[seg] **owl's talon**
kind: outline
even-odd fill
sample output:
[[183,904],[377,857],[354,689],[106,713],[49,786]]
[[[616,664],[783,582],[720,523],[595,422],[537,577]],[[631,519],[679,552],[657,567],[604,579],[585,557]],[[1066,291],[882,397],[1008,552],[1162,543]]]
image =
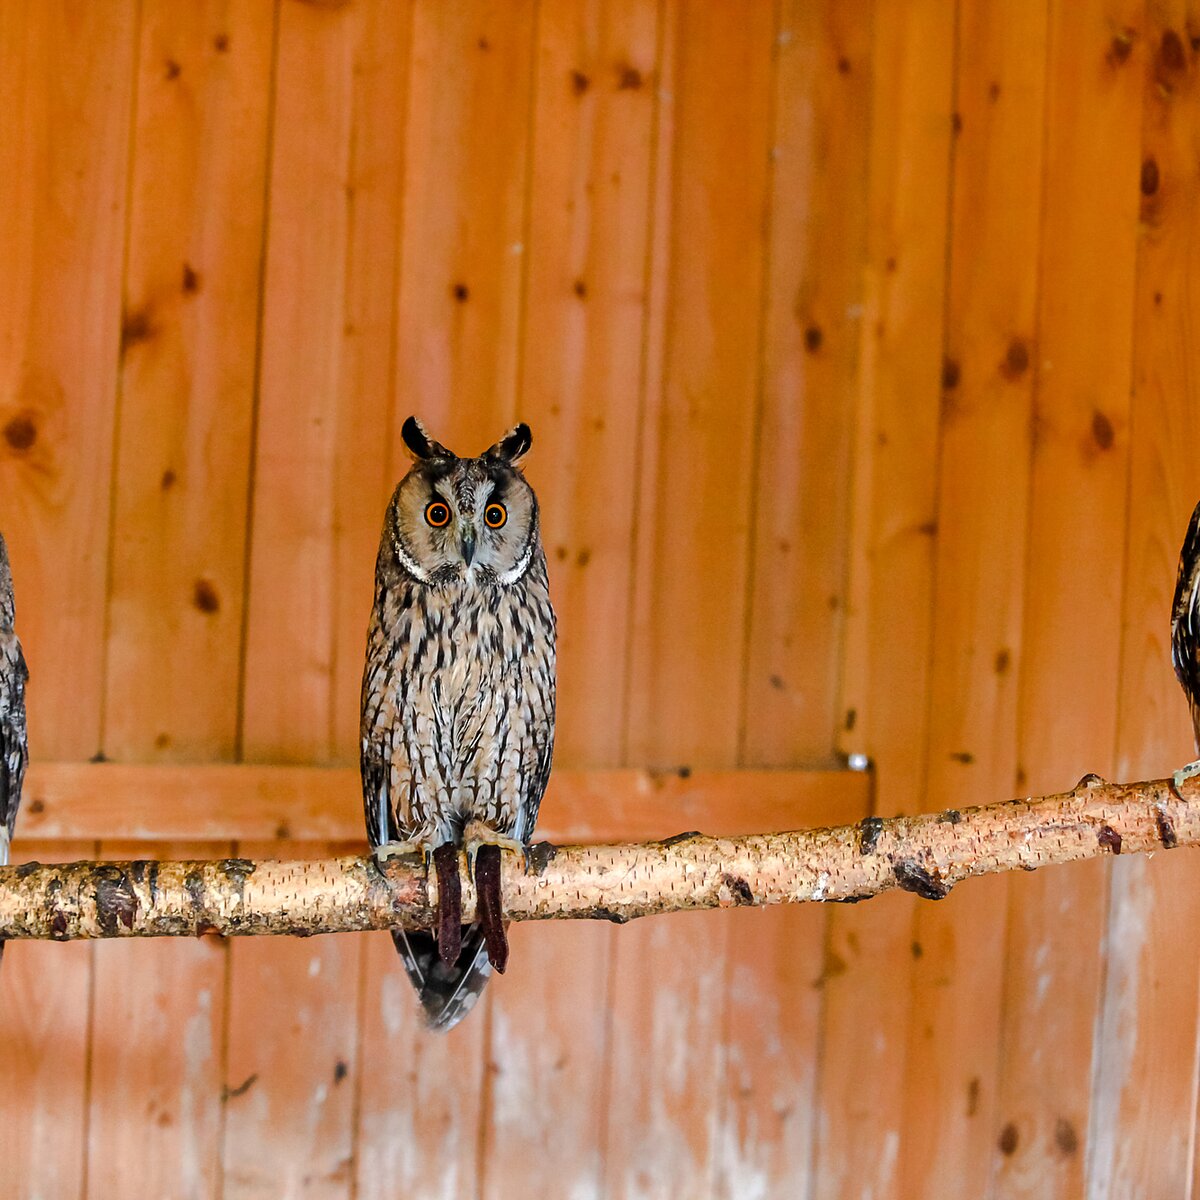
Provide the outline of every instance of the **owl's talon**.
[[444,843],[433,851],[433,859],[438,881],[437,920],[437,931],[436,940],[440,959],[447,967],[453,967],[461,953],[462,921],[462,903],[458,851],[453,843]]
[[464,828],[463,843],[470,869],[474,872],[477,855],[484,846],[491,846],[521,854],[524,866],[527,872],[529,865],[529,846],[515,837],[499,833],[478,819],[471,819]]
[[1173,773],[1173,783],[1176,794],[1186,781],[1200,776],[1200,759],[1186,764]]
[[501,892],[500,849],[495,843],[478,846],[474,870],[477,894],[477,904],[478,916],[483,929],[489,962],[501,975],[505,971],[509,951],[506,930],[504,925]]
[[428,869],[432,856],[433,851],[427,844],[415,841],[407,841],[386,842],[374,848],[374,855],[378,863],[382,864],[391,859],[414,856],[420,856],[424,867]]

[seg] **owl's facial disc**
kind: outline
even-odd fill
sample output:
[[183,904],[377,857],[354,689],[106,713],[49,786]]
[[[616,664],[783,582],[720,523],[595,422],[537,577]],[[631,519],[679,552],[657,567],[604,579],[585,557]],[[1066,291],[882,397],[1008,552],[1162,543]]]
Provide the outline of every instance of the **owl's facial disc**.
[[393,498],[393,537],[400,566],[419,581],[436,586],[457,582],[483,587],[512,585],[524,575],[537,548],[537,506],[533,491],[515,464],[530,444],[527,427],[519,426],[478,458],[461,460],[439,446],[438,453],[424,451],[432,441],[415,422],[407,443],[416,461],[399,485]]

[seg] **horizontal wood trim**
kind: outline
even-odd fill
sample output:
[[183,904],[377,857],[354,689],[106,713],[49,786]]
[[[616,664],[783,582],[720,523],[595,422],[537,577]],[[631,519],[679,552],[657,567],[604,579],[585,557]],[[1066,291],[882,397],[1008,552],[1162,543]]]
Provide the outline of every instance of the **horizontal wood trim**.
[[[15,840],[225,841],[286,839],[359,842],[365,837],[358,776],[356,769],[257,765],[164,765],[69,763],[40,763],[30,768]],[[852,771],[749,770],[662,772],[638,769],[556,770],[542,809],[536,836],[550,840],[582,842],[647,840],[690,830],[726,835],[850,823],[870,813],[870,778]]]

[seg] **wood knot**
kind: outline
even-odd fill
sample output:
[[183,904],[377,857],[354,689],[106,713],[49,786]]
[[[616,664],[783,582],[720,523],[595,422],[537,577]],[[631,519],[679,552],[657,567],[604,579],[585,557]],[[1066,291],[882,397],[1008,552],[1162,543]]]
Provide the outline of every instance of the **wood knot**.
[[1007,348],[1000,370],[1002,375],[1009,380],[1019,379],[1030,366],[1030,356],[1028,344],[1022,338],[1013,338]]
[[213,584],[208,580],[203,578],[196,581],[193,594],[193,604],[199,611],[208,615],[216,614],[220,608],[220,602],[218,594]]
[[33,447],[37,440],[38,434],[37,426],[32,413],[26,411],[15,415],[4,426],[3,435],[6,443],[13,451],[19,454],[27,452]]
[[1015,1153],[1018,1145],[1018,1132],[1014,1123],[1008,1122],[1001,1131],[998,1140],[998,1148],[1003,1155],[1010,1156]]

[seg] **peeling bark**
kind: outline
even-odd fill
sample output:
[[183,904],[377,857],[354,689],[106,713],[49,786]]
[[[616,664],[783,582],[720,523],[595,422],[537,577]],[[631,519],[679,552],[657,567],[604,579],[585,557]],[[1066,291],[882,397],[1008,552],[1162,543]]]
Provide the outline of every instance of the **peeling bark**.
[[[519,855],[503,854],[502,887],[506,920],[586,918],[616,921],[679,910],[816,901],[858,902],[899,886],[928,899],[940,899],[965,878],[1009,870],[1028,870],[1110,854],[1155,851],[1200,843],[1200,783],[1188,783],[1177,793],[1171,780],[1109,785],[1088,777],[1070,793],[826,829],[720,838],[689,834],[641,844],[552,847],[544,843],[532,847],[527,870]],[[312,934],[433,925],[437,885],[417,857],[390,859],[382,870],[369,855],[316,861],[211,861],[36,864],[0,869],[0,937],[56,939],[193,935]],[[477,901],[474,882],[459,856],[463,921],[473,920]]]

